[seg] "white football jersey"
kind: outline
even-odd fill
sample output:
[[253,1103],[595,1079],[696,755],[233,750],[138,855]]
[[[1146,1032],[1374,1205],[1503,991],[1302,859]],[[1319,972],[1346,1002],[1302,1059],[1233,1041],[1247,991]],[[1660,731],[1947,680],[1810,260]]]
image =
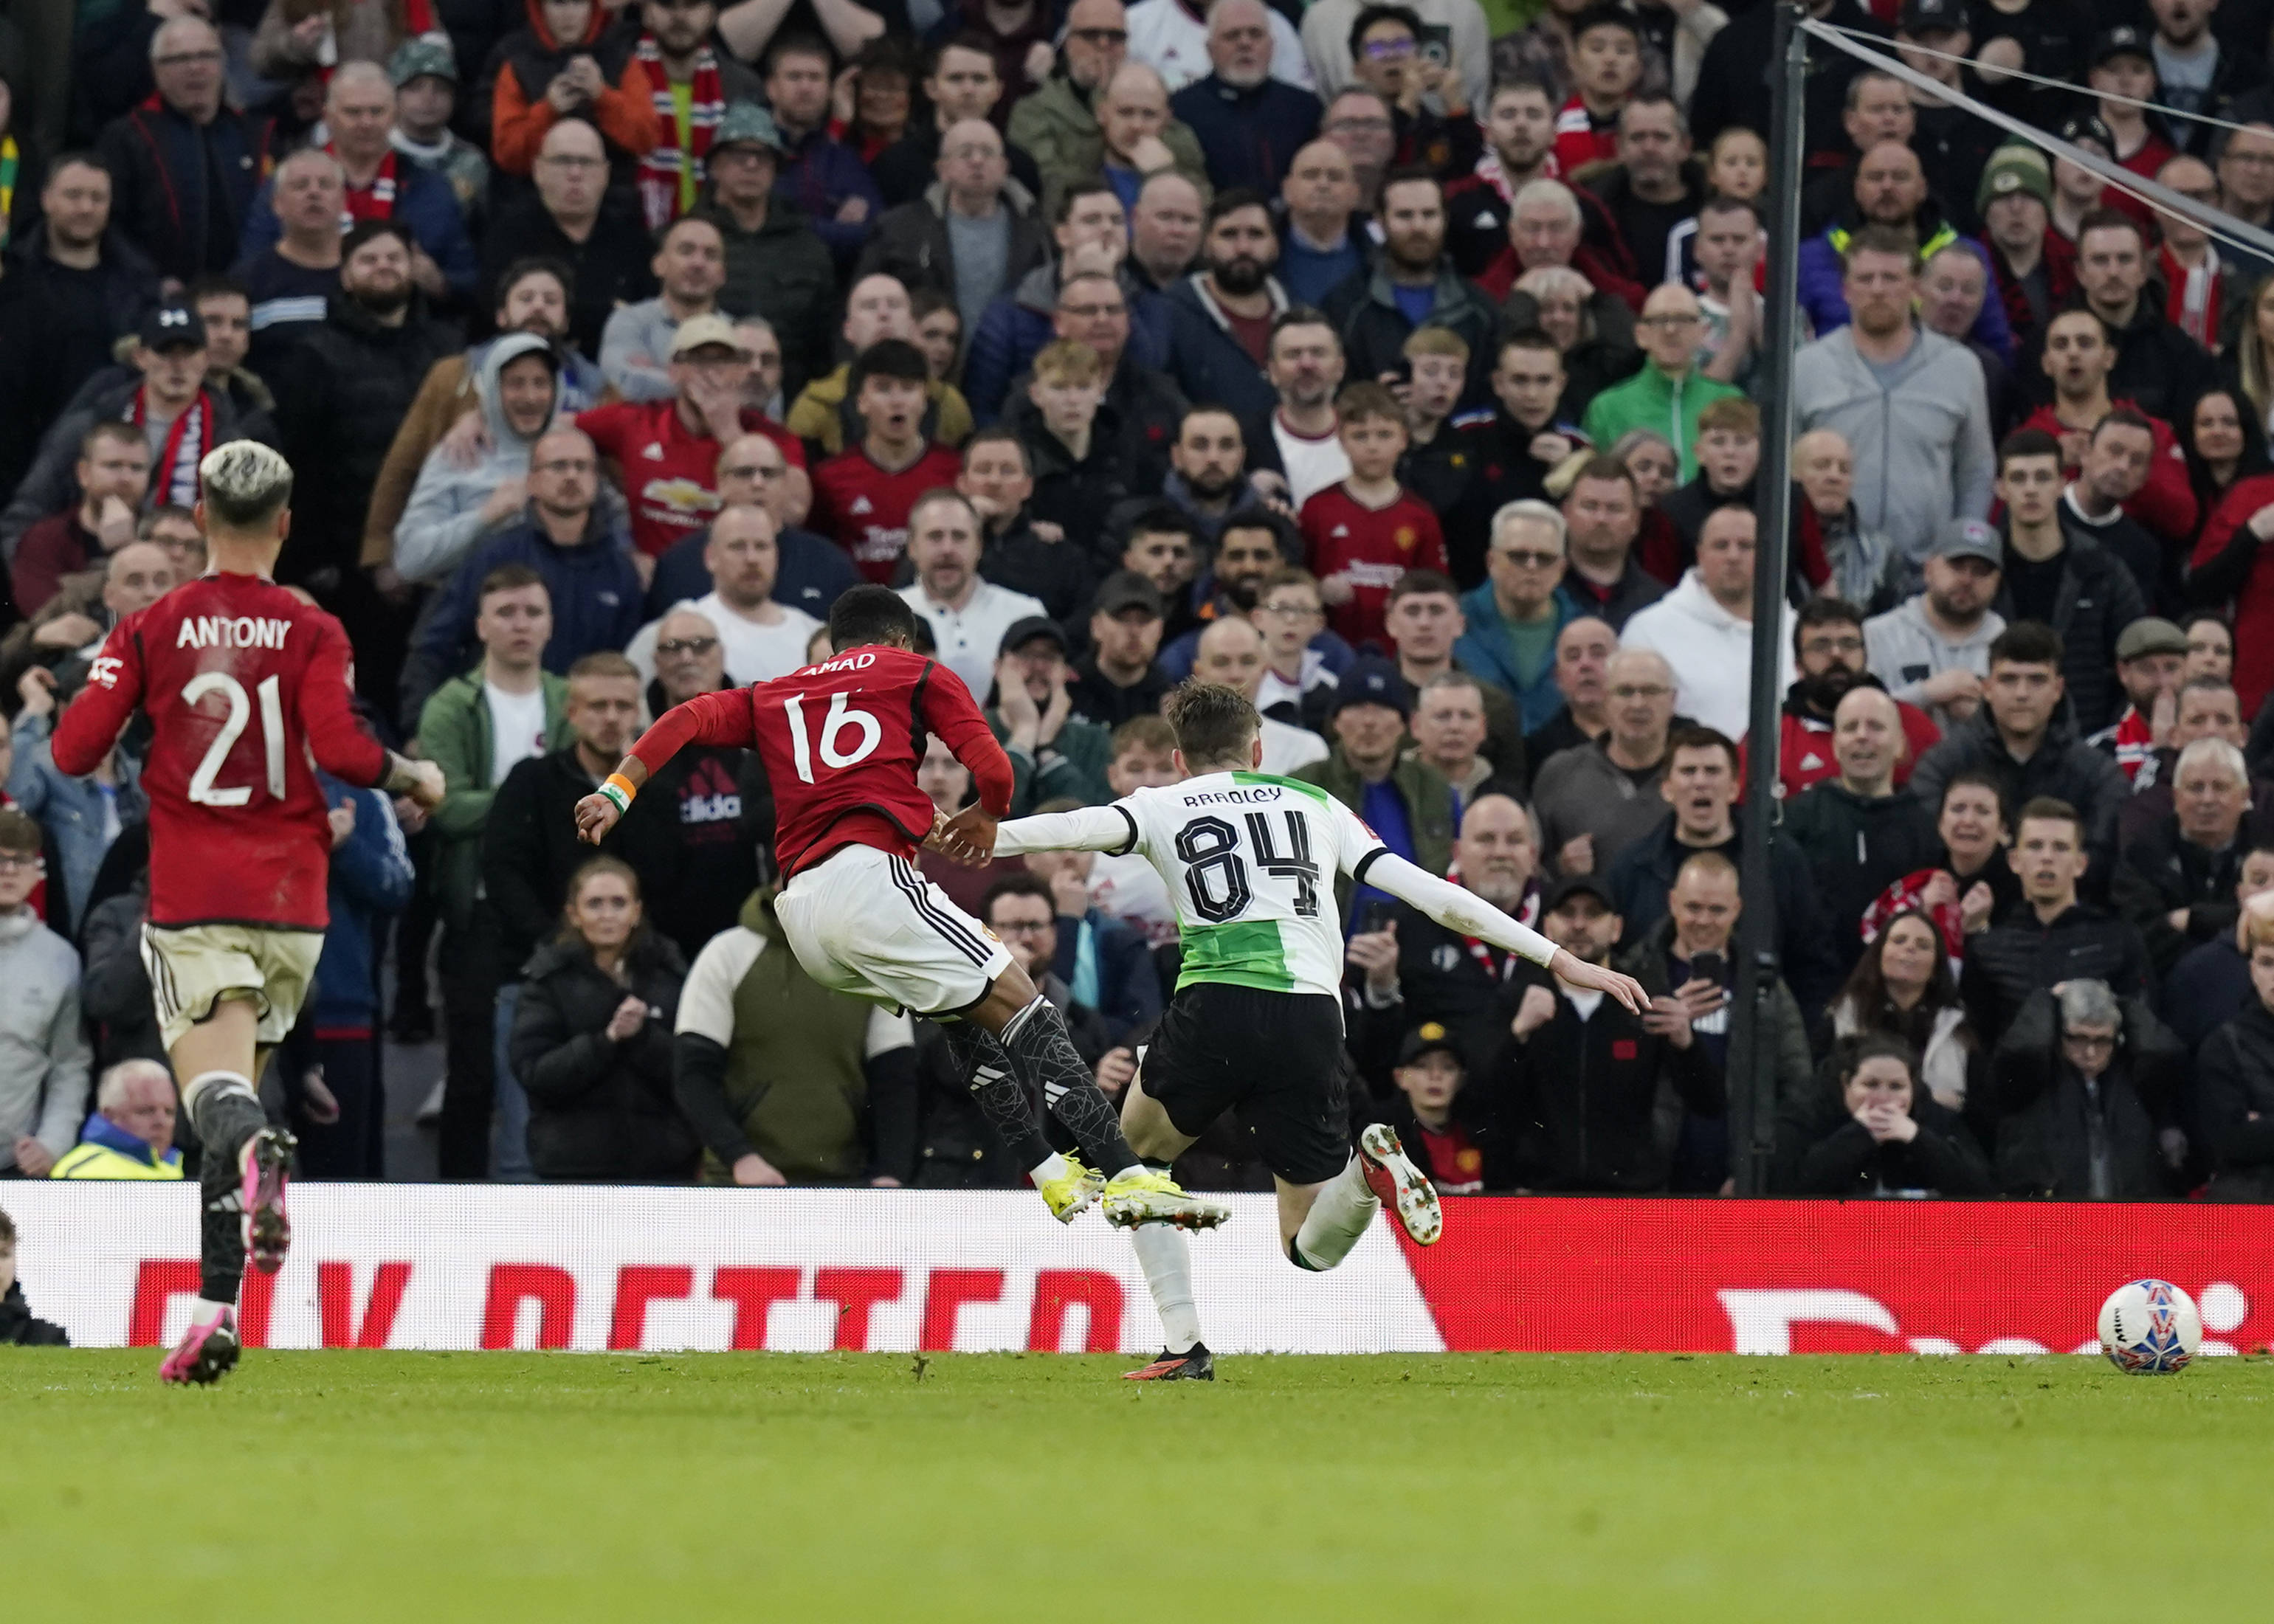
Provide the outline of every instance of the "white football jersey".
[[1214,773],[1137,792],[1111,806],[1128,821],[1129,838],[1118,850],[1146,857],[1161,876],[1178,914],[1183,954],[1179,983],[1219,982],[1271,990],[1339,996],[1345,949],[1334,891],[1338,873],[1357,876],[1374,857],[1388,850],[1372,830],[1324,790],[1306,783],[1254,771]]

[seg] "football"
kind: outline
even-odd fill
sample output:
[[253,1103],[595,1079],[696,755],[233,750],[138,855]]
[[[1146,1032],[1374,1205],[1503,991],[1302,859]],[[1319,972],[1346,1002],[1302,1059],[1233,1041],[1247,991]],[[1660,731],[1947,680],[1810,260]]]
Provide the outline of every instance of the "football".
[[2202,1323],[2195,1304],[2184,1291],[2165,1281],[2148,1279],[2128,1282],[2113,1291],[2102,1304],[2098,1318],[2098,1334],[2105,1354],[2119,1369],[2135,1374],[2168,1374],[2185,1368],[2195,1356],[2202,1339]]

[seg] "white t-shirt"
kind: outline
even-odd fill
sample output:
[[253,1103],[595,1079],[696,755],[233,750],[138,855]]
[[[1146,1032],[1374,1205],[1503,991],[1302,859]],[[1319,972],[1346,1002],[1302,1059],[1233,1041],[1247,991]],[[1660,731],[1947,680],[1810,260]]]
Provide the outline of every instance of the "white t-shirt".
[[510,694],[485,680],[484,695],[492,726],[491,786],[501,785],[512,768],[523,760],[546,753],[546,705],[542,684],[527,694]]
[[[759,625],[732,610],[715,591],[699,599],[684,601],[673,607],[699,613],[715,627],[720,639],[727,679],[737,687],[774,680],[806,665],[806,648],[822,623],[796,607],[776,604],[783,618],[776,625]],[[654,677],[654,651],[661,620],[641,628],[625,651],[640,673],[644,686]]]
[[1005,635],[1020,620],[1048,614],[1045,607],[1037,598],[981,580],[968,602],[960,610],[931,599],[921,583],[904,588],[900,594],[932,628],[937,660],[963,680],[976,703],[983,706],[993,684],[994,670]]
[[1326,741],[1318,733],[1284,723],[1267,716],[1261,718],[1261,737],[1263,748],[1262,771],[1275,775],[1285,775],[1327,758],[1330,751]]
[[[1213,71],[1208,51],[1208,26],[1178,0],[1145,0],[1127,9],[1127,59],[1149,65],[1161,74],[1170,94]],[[1270,76],[1304,90],[1312,88],[1312,71],[1294,26],[1274,7],[1265,8],[1273,43]]]
[[1271,430],[1287,477],[1291,504],[1299,510],[1312,495],[1350,477],[1352,469],[1337,432],[1314,440],[1294,433],[1275,410]]

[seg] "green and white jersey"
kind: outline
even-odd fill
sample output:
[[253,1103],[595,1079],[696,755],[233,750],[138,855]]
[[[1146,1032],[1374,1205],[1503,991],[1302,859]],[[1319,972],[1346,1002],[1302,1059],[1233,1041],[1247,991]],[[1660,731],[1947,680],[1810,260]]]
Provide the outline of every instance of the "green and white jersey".
[[1142,789],[1111,806],[1128,822],[1128,839],[1116,850],[1146,856],[1161,876],[1178,914],[1183,952],[1179,987],[1201,981],[1339,997],[1345,951],[1334,889],[1339,872],[1361,877],[1367,864],[1387,849],[1367,824],[1321,787],[1257,771],[1209,773],[1168,786]]

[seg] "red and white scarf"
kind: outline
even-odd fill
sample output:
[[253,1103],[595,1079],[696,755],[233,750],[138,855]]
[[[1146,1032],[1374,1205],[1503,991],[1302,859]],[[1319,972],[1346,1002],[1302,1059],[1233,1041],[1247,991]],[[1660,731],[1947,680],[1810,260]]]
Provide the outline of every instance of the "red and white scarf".
[[[343,235],[358,222],[369,220],[387,221],[393,218],[396,191],[398,155],[390,148],[384,155],[370,185],[360,189],[350,184],[344,187],[341,228]],[[337,159],[336,148],[328,145],[326,150]]]
[[[1487,140],[1481,156],[1477,161],[1473,172],[1505,202],[1512,205],[1516,191],[1497,153]],[[1555,154],[1552,149],[1543,154],[1538,173],[1533,178],[1561,178],[1562,170]]]
[[708,44],[697,50],[690,86],[688,147],[684,154],[678,146],[677,109],[659,49],[651,33],[643,33],[633,55],[645,67],[661,133],[659,142],[639,162],[637,183],[646,223],[651,230],[660,229],[681,214],[682,165],[691,166],[695,184],[699,189],[705,178],[704,160],[725,109],[723,86],[715,55]]
[[[153,504],[170,504],[185,508],[193,507],[199,499],[198,468],[203,457],[215,447],[215,410],[209,393],[201,387],[192,403],[177,416],[169,430],[154,471]],[[147,416],[147,387],[136,389],[124,415],[126,421],[144,427]]]

